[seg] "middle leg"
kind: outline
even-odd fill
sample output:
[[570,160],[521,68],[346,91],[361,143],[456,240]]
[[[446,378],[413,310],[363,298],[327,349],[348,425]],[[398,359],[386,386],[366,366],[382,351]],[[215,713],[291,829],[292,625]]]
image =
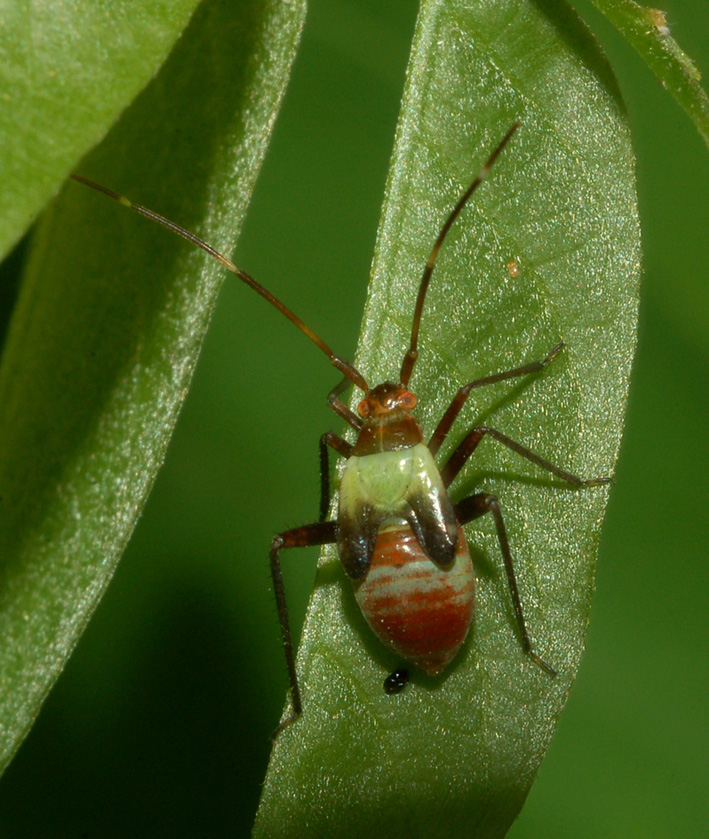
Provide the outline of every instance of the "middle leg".
[[319,448],[321,483],[320,508],[319,521],[323,522],[327,516],[330,499],[330,468],[328,452],[328,446],[346,459],[350,457],[352,452],[353,446],[345,440],[334,433],[330,431],[323,434],[320,439]]

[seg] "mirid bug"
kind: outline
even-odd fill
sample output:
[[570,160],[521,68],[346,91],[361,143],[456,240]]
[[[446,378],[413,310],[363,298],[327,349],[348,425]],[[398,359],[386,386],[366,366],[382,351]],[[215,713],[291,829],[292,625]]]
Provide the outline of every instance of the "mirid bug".
[[[488,513],[493,517],[504,564],[522,648],[528,657],[551,677],[556,671],[535,652],[527,632],[507,534],[497,497],[481,491],[452,504],[447,490],[484,437],[490,437],[545,470],[579,488],[608,482],[607,478],[584,480],[560,468],[493,428],[481,425],[470,429],[440,469],[434,459],[473,389],[543,370],[564,346],[560,342],[543,359],[468,382],[459,389],[427,443],[414,411],[417,399],[408,386],[418,355],[418,336],[425,298],[440,249],[454,222],[519,126],[514,123],[450,213],[438,235],[424,269],[414,310],[410,344],[403,358],[398,381],[388,381],[370,388],[362,374],[349,362],[334,353],[328,345],[276,297],[207,243],[169,220],[111,190],[75,174],[74,178],[167,228],[210,254],[282,313],[328,356],[331,364],[345,376],[327,397],[331,408],[356,431],[356,440],[352,443],[330,431],[320,437],[321,492],[319,521],[277,534],[270,548],[270,564],[292,695],[292,714],[278,727],[278,732],[302,714],[302,704],[280,564],[280,551],[289,548],[336,543],[343,570],[354,583],[356,599],[369,626],[399,657],[430,675],[440,674],[455,658],[470,629],[474,608],[475,574],[462,526]],[[340,483],[337,519],[326,521],[330,497],[329,448],[346,460]],[[386,693],[400,693],[410,679],[407,668],[396,669],[383,683]],[[351,383],[364,392],[355,414],[340,398]]]

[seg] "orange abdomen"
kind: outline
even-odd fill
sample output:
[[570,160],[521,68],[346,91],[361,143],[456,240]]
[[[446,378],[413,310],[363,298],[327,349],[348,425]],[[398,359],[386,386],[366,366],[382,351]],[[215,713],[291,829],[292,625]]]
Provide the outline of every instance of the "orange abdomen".
[[369,625],[382,641],[409,662],[419,667],[430,675],[437,675],[452,661],[467,636],[473,616],[475,583],[472,563],[462,529],[458,528],[459,537],[455,563],[448,569],[442,569],[427,556],[410,527],[400,523],[382,528],[379,532],[370,567],[365,578],[356,588],[356,599]]

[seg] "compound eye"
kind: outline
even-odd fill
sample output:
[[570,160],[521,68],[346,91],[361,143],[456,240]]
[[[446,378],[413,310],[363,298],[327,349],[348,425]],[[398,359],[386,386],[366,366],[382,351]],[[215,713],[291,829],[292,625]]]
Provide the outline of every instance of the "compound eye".
[[408,410],[412,410],[416,407],[417,403],[417,397],[412,393],[408,391],[403,391],[399,398],[399,402],[400,406]]
[[359,403],[358,408],[358,412],[361,418],[365,418],[369,413],[369,404],[366,398]]

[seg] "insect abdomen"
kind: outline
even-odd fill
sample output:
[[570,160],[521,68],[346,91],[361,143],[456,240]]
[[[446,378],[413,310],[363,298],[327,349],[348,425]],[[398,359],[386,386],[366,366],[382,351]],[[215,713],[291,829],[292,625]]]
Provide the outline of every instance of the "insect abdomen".
[[474,573],[464,534],[460,528],[455,563],[447,570],[440,567],[427,556],[409,525],[403,521],[380,528],[370,567],[364,580],[356,588],[356,598],[369,625],[381,640],[406,660],[419,667],[430,675],[437,675],[452,661],[466,637],[472,621],[474,602]]

